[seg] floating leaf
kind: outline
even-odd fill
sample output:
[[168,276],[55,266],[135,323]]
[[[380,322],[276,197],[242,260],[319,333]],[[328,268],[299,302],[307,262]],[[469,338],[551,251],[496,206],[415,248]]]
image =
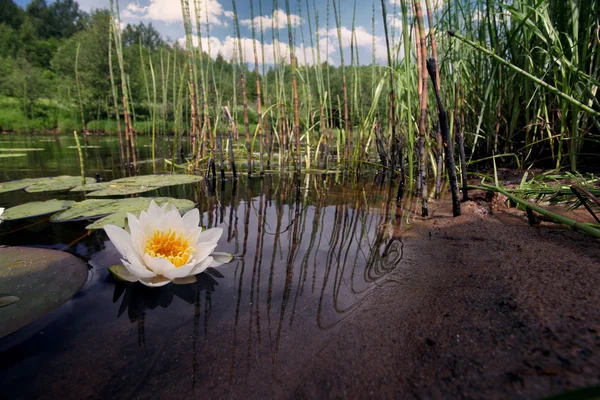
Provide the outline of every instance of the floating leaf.
[[127,211],[137,216],[143,211],[147,210],[152,200],[154,200],[160,207],[168,202],[172,204],[182,213],[186,212],[194,207],[195,203],[190,200],[184,199],[177,199],[166,197],[158,197],[156,198],[141,198],[123,199],[115,200],[113,205],[109,208],[115,208],[115,213],[104,217],[87,226],[86,229],[102,229],[104,225],[111,224],[124,228],[126,223]]
[[20,153],[17,153],[13,154],[0,154],[0,159],[5,158],[22,157],[26,156],[28,154]]
[[210,266],[216,266],[229,263],[233,260],[233,255],[229,254],[230,253],[218,252],[214,252],[210,254],[213,258],[213,262]]
[[118,213],[111,214],[101,218],[86,226],[86,229],[89,230],[102,229],[104,226],[109,224],[118,226],[122,228],[125,228],[127,217],[127,212],[116,212]]
[[30,179],[28,178],[26,179],[4,182],[0,183],[0,193],[14,191],[23,189],[35,183],[41,179]]
[[189,184],[203,180],[203,177],[195,175],[171,174],[165,175],[148,175],[124,178],[113,180],[112,183],[122,183],[133,184],[143,186],[151,186],[160,187],[184,184]]
[[108,269],[112,276],[116,279],[120,281],[131,282],[135,282],[139,281],[139,279],[128,271],[123,265],[113,265],[108,267]]
[[9,295],[1,295],[0,293],[0,308],[13,304],[20,300],[18,297]]
[[107,188],[109,187],[111,183],[109,182],[98,182],[96,183],[92,183],[84,185],[80,185],[75,187],[70,190],[72,192],[86,192],[98,190]]
[[76,202],[73,201],[61,200],[52,199],[54,200],[32,202],[23,204],[6,209],[2,215],[2,219],[7,220],[16,220],[20,219],[40,216],[50,214],[67,209]]
[[27,325],[71,299],[81,288],[85,284],[88,274],[88,269],[86,264],[76,257],[64,252],[54,250],[17,247],[1,247],[0,252],[0,293],[8,293],[20,299],[9,307],[0,307],[0,338],[5,336]]
[[115,212],[115,210],[108,207],[117,201],[115,200],[93,199],[89,199],[73,204],[71,208],[59,214],[55,215],[51,218],[51,222],[59,222],[93,218],[109,214]]
[[10,152],[8,153],[17,152],[27,152],[38,151],[42,151],[45,149],[43,148],[0,148],[0,152]]
[[[43,178],[39,180],[35,183],[25,189],[26,192],[33,193],[50,191],[54,191],[67,190],[79,185],[81,185],[81,177],[73,176],[68,176],[64,175],[66,176],[62,176],[47,178]],[[86,178],[86,184],[90,183],[94,183],[97,181],[93,178]]]
[[89,193],[89,196],[99,197],[112,196],[124,195],[137,194],[146,192],[158,189],[158,186],[147,186],[129,185],[125,185],[113,184],[111,181],[107,188]]

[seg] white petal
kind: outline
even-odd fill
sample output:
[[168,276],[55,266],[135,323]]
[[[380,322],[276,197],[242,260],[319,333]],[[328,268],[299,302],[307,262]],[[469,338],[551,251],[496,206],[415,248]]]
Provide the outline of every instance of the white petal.
[[213,261],[210,266],[211,267],[217,267],[221,265],[229,263],[233,259],[232,255],[228,253],[218,252],[213,252],[211,255],[212,259],[213,257]]
[[148,279],[149,280],[144,279],[140,279],[140,282],[146,286],[151,287],[158,287],[166,285],[171,282],[170,280],[163,277],[154,277],[156,278]]
[[162,229],[171,229],[175,231],[182,232],[185,230],[184,225],[182,218],[177,209],[169,211],[165,216]]
[[215,228],[212,228],[202,232],[198,237],[197,242],[197,243],[206,242],[213,242],[216,244],[220,238],[223,232],[223,229],[219,227]]
[[143,258],[145,263],[146,267],[158,275],[163,275],[165,270],[175,268],[173,264],[168,260],[164,258],[158,257],[153,257],[148,254],[144,254]]
[[154,219],[163,215],[164,215],[164,213],[162,209],[158,206],[154,200],[152,200],[148,209],[148,216]]
[[173,267],[174,268],[165,268],[163,272],[163,276],[169,279],[183,278],[184,277],[189,275],[193,268],[196,263],[190,263],[177,268]]
[[127,213],[127,217],[131,238],[133,248],[137,254],[143,254],[143,248],[145,240],[145,236],[142,229],[141,224],[137,217],[131,213]]
[[213,251],[216,247],[216,243],[212,242],[203,242],[201,243],[197,243],[196,246],[195,251],[196,251],[193,257],[198,262],[199,262],[210,256]]
[[137,261],[130,262],[126,260],[121,260],[125,268],[133,275],[139,278],[149,279],[154,277],[158,275],[151,271]]
[[209,256],[203,261],[199,263],[194,267],[190,273],[190,275],[196,275],[203,272],[204,270],[210,266],[213,261],[213,258]]
[[177,211],[177,208],[173,203],[167,202],[162,208],[165,213],[167,213],[171,211]]
[[125,257],[127,257],[126,252],[126,248],[133,248],[132,244],[131,235],[123,229],[115,225],[110,225],[110,224],[103,227],[110,240],[114,244],[116,249]]
[[196,207],[183,215],[182,220],[183,220],[184,228],[186,231],[190,230],[194,228],[198,228],[200,220],[199,211]]

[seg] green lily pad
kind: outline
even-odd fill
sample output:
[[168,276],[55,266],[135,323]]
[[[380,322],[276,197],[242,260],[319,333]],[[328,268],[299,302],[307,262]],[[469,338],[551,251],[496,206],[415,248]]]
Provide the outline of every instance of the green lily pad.
[[98,229],[102,229],[105,225],[110,224],[125,228],[127,216],[128,212],[133,214],[139,217],[141,211],[147,210],[152,200],[154,200],[160,207],[168,202],[173,204],[181,213],[183,213],[193,208],[195,204],[193,201],[185,199],[177,199],[165,197],[160,197],[156,198],[137,198],[116,200],[116,202],[113,206],[121,211],[119,211],[106,216],[85,227],[89,230]]
[[175,185],[186,184],[202,181],[204,177],[195,175],[173,174],[168,174],[166,175],[148,175],[132,177],[122,178],[112,181],[112,183],[120,183],[133,184],[141,186],[149,186],[162,187]]
[[133,275],[122,265],[113,265],[108,267],[108,269],[112,276],[116,279],[120,281],[127,282],[137,282],[139,279]]
[[0,293],[8,293],[20,299],[8,307],[0,307],[0,338],[5,336],[27,325],[68,301],[81,289],[85,283],[88,275],[88,269],[86,264],[76,257],[64,252],[53,250],[17,247],[1,247],[0,252]]
[[13,304],[20,300],[18,297],[9,295],[0,295],[0,308],[8,306]]
[[148,186],[128,185],[124,185],[114,184],[111,183],[107,188],[89,193],[89,196],[100,197],[111,196],[124,195],[137,194],[146,192],[158,189],[158,186]]
[[5,158],[22,157],[26,156],[28,154],[20,153],[14,153],[10,154],[0,154],[0,159]]
[[93,218],[109,214],[118,211],[109,207],[117,200],[89,199],[74,204],[67,210],[59,214],[54,215],[51,219],[52,222],[61,222]]
[[[44,178],[39,180],[35,183],[25,189],[26,192],[32,193],[52,191],[56,191],[67,190],[82,184],[82,177],[72,176],[68,176],[64,175],[66,176],[61,176],[48,178]],[[89,178],[89,176],[86,180],[86,184],[97,182],[94,178]]]
[[18,152],[27,152],[38,151],[42,151],[45,149],[43,148],[0,148],[0,152],[7,152],[11,153]]
[[25,179],[5,182],[0,183],[0,193],[8,192],[13,191],[20,190],[30,186],[41,179],[30,179],[29,178]]
[[75,187],[70,190],[72,192],[86,192],[98,190],[107,188],[109,187],[111,183],[109,182],[98,182],[96,183],[92,183],[84,185],[80,185]]
[[118,212],[103,217],[86,226],[87,231],[88,230],[103,229],[104,226],[109,224],[118,226],[122,228],[125,228],[127,217],[127,212]]
[[16,220],[20,219],[40,216],[50,214],[67,209],[76,202],[73,201],[61,200],[52,199],[54,200],[32,202],[23,204],[6,209],[2,215],[2,220]]

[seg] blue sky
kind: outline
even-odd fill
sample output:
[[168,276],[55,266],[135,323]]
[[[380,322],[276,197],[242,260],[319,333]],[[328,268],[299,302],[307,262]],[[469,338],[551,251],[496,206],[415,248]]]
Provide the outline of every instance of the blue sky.
[[[185,37],[181,14],[181,0],[119,0],[122,22],[127,23],[151,22],[163,36],[170,39],[183,41]],[[356,0],[356,36],[361,64],[369,64],[372,58],[373,38],[375,42],[375,54],[379,63],[386,63],[386,57],[380,0],[375,0],[375,36],[372,30],[373,0]],[[198,0],[201,6],[202,21],[206,22],[206,12],[209,20],[211,53],[213,57],[220,53],[227,59],[232,58],[234,45],[234,25],[231,0]],[[279,56],[286,57],[288,40],[287,23],[284,14],[277,13],[273,19],[273,0],[262,0],[262,13],[265,43],[265,55],[266,65],[273,62],[273,50],[279,48]],[[321,60],[339,64],[340,59],[332,7],[330,11],[330,31],[326,30],[327,8],[327,0],[308,0],[313,26],[313,41],[315,36],[314,14],[319,14],[320,50]],[[300,63],[312,63],[317,47],[311,48],[306,8],[306,0],[289,0],[296,36],[297,56]],[[252,57],[252,48],[250,10],[250,0],[236,0],[244,53],[247,63]],[[344,56],[349,60],[349,52],[354,6],[354,0],[341,0],[341,16]],[[391,28],[400,29],[399,0],[386,0]],[[109,0],[79,0],[80,8],[86,11],[90,11],[95,8],[109,8]],[[281,42],[278,46],[273,46],[271,23],[272,19],[278,22],[279,30],[276,26]],[[259,18],[259,0],[254,0],[255,17]],[[285,12],[285,0],[278,0],[278,8]],[[204,30],[203,48],[206,52],[209,44]],[[306,49],[301,45],[301,29],[304,31]],[[16,0],[21,5],[25,7],[29,0]],[[190,8],[194,8],[194,0],[190,0]],[[298,4],[301,8],[301,16],[298,15]],[[434,0],[439,3],[445,0]]]

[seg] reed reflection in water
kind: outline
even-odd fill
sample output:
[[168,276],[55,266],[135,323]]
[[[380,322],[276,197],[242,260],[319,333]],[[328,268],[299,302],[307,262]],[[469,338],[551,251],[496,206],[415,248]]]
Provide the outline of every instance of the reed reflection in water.
[[[119,313],[128,306],[130,321],[138,323],[140,346],[144,343],[144,307],[169,306],[174,295],[194,306],[194,323],[192,333],[193,387],[198,384],[205,363],[227,364],[228,385],[231,389],[256,375],[261,375],[270,370],[270,377],[277,382],[290,371],[290,364],[296,363],[318,350],[330,331],[351,314],[386,275],[402,264],[403,244],[399,231],[414,213],[395,206],[392,190],[367,183],[352,187],[335,184],[334,178],[308,175],[300,188],[295,180],[284,176],[268,176],[263,180],[206,184],[194,196],[201,209],[201,224],[206,227],[222,226],[225,233],[217,249],[235,254],[235,260],[229,265],[199,276],[199,282],[181,287],[170,285],[163,290],[163,302],[153,289],[142,288],[125,291]],[[197,355],[209,343],[220,350],[207,357]],[[115,288],[115,301],[123,290],[118,284]]]

